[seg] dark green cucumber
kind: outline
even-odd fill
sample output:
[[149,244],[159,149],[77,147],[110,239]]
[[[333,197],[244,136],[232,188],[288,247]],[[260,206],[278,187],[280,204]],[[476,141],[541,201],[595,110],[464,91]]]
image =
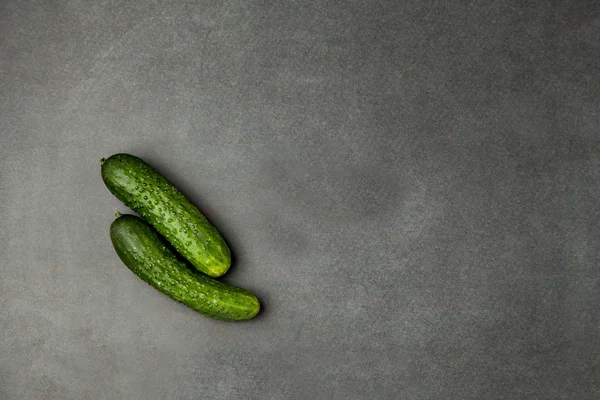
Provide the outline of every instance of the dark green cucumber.
[[112,243],[119,257],[130,270],[152,286],[163,293],[208,317],[219,320],[234,321],[251,319],[258,313],[260,306],[258,299],[251,292],[218,281],[192,270],[185,261],[178,259],[175,253],[171,251],[164,240],[150,225],[140,218],[130,215],[118,215],[110,228],[110,235]]
[[116,154],[102,161],[101,174],[107,187],[119,200],[145,218],[160,233],[172,244],[174,248],[196,268],[200,271],[212,277],[218,277],[224,274],[229,268],[231,264],[230,250],[222,237],[216,229],[205,217],[183,194],[147,163],[139,158],[128,154]]

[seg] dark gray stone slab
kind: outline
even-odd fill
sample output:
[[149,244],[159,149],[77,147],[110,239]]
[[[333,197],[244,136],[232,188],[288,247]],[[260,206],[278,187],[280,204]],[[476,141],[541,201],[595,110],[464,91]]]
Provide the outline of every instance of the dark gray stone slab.
[[[592,1],[410,1],[406,2],[124,1],[0,1],[0,328],[0,399],[15,399],[591,399],[600,398],[600,3]],[[236,261],[225,281],[254,290],[264,303],[264,313],[249,323],[229,324],[208,320],[153,290],[122,266],[107,236],[115,208],[127,211],[105,188],[99,174],[99,158],[125,151],[145,158],[172,180],[209,216],[230,244]]]

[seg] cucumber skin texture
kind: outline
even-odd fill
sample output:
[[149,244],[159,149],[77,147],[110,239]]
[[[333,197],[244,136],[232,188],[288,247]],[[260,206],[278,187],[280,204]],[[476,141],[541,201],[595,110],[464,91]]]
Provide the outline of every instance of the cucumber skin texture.
[[132,215],[121,215],[114,220],[110,228],[110,235],[113,246],[119,257],[130,270],[153,287],[177,301],[206,316],[214,319],[226,321],[238,321],[252,319],[260,311],[260,304],[257,298],[249,291],[226,284],[192,270],[185,261],[178,259],[175,253],[169,249],[163,238],[150,225],[140,218]]
[[127,154],[115,154],[102,162],[101,173],[103,180],[110,191],[126,205],[146,219],[160,233],[172,244],[174,248],[198,270],[212,277],[220,277],[228,270],[231,264],[231,256],[229,248],[217,230],[205,217],[184,195],[153,168],[140,158]]

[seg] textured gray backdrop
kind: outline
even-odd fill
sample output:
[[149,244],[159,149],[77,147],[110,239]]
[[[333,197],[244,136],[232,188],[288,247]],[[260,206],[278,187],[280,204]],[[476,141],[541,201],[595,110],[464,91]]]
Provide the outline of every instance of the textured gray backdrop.
[[[0,1],[0,226],[0,400],[176,399],[600,399],[600,4],[596,1],[174,1],[5,1]],[[211,219],[231,245],[236,263],[224,280],[253,290],[261,298],[265,311],[250,323],[230,324],[209,320],[157,293],[128,271],[114,253],[107,233],[115,208],[126,211],[101,182],[99,159],[116,152],[130,152],[147,159],[183,190]]]

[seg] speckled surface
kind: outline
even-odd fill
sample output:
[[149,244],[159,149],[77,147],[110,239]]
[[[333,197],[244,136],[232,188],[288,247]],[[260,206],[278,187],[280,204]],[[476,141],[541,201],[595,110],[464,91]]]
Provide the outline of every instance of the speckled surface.
[[[600,399],[600,6],[597,2],[525,1],[291,2],[241,1],[0,1],[0,400],[167,399]],[[208,320],[152,289],[123,266],[111,246],[108,231],[116,207],[125,212],[100,179],[100,158],[127,151],[147,160],[181,188],[215,224],[230,245],[235,260],[224,281],[255,291],[266,309],[253,322],[235,324]]]

